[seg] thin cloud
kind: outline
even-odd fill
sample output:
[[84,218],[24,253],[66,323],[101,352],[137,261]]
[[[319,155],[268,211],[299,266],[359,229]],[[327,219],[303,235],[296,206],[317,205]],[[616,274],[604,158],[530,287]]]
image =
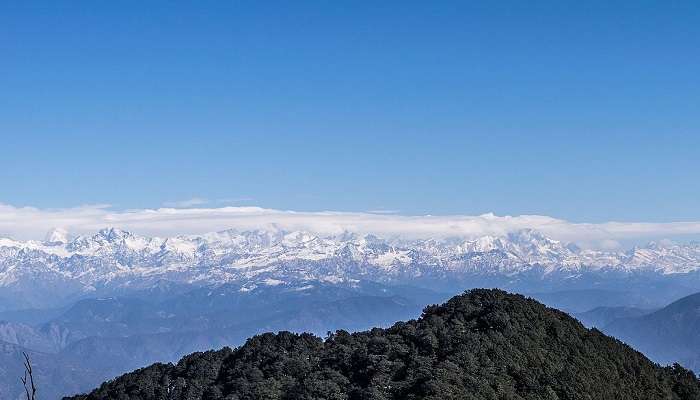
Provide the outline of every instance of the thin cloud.
[[617,242],[646,238],[658,239],[694,235],[700,235],[700,221],[658,223],[634,222],[577,223],[551,217],[536,215],[500,216],[489,214],[475,216],[461,215],[435,216],[412,216],[363,212],[338,212],[334,211],[302,212],[239,206],[211,208],[193,206],[189,208],[166,207],[155,209],[138,209],[118,211],[100,206],[86,206],[64,209],[42,209],[31,207],[18,207],[0,204],[0,234],[22,239],[42,239],[51,228],[62,228],[73,234],[90,234],[105,227],[116,227],[147,235],[168,236],[183,234],[199,234],[232,228],[241,230],[266,229],[301,230],[323,235],[337,234],[347,231],[362,233],[371,233],[386,237],[403,237],[408,239],[450,237],[475,237],[485,235],[504,235],[514,231],[528,228],[537,230],[555,239],[583,244],[589,247],[615,247]]
[[221,204],[236,204],[245,202],[249,202],[255,200],[251,197],[241,197],[237,198],[229,198],[217,199],[214,203]]
[[195,197],[190,199],[178,201],[166,202],[162,204],[166,207],[186,208],[203,205],[208,204],[210,200],[203,198]]
[[400,210],[385,209],[374,209],[376,210],[371,210],[367,211],[367,213],[374,214],[399,214],[400,212]]
[[184,200],[163,202],[163,207],[172,208],[189,208],[206,205],[208,204],[212,205],[216,204],[221,205],[231,205],[246,202],[252,201],[253,199],[249,197],[230,198],[226,198],[211,200],[206,198],[198,197],[193,198]]

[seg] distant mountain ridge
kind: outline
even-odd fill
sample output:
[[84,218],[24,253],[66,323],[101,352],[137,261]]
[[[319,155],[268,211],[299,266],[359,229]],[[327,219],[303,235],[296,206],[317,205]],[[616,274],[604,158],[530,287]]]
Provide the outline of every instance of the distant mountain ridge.
[[638,349],[657,362],[663,363],[678,362],[696,371],[700,371],[700,292],[678,300],[663,308],[652,313],[638,317],[618,318],[602,328],[607,333],[613,335]]
[[551,239],[533,230],[524,230],[500,237],[486,236],[475,239],[412,240],[383,239],[370,235],[345,234],[323,237],[304,232],[268,231],[225,231],[203,235],[163,238],[142,236],[110,227],[92,235],[69,239],[65,232],[51,231],[46,241],[20,241],[0,237],[0,309],[13,309],[54,305],[57,299],[74,299],[91,292],[109,295],[115,291],[148,289],[164,282],[199,285],[241,282],[243,291],[256,287],[308,280],[339,282],[366,280],[395,284],[418,280],[426,282],[426,286],[449,285],[456,280],[455,288],[464,286],[460,279],[477,275],[483,278],[482,286],[487,286],[490,278],[496,283],[527,279],[575,280],[586,274],[618,276],[640,275],[663,276],[700,273],[700,243],[659,245],[655,243],[623,252],[585,250]]
[[626,319],[637,318],[651,313],[655,310],[642,309],[633,307],[622,307],[597,307],[585,312],[575,314],[574,316],[586,326],[589,327],[595,327],[602,330],[607,326],[616,321],[622,319]]

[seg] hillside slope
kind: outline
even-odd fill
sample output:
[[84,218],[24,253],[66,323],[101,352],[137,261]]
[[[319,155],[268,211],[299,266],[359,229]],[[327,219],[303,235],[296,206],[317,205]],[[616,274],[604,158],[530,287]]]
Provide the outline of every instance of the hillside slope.
[[325,341],[310,334],[279,333],[255,336],[240,348],[193,354],[182,359],[177,365],[158,364],[130,373],[105,384],[91,393],[70,398],[74,400],[239,399],[601,399],[700,399],[700,385],[694,375],[680,367],[661,368],[626,345],[595,330],[587,330],[579,322],[560,311],[548,308],[531,299],[497,290],[472,290],[441,305],[428,307],[420,319],[399,323],[388,329],[378,329],[352,334],[339,330]]
[[605,332],[619,338],[643,352],[652,359],[661,363],[677,362],[696,371],[700,370],[700,292],[683,298],[653,313],[637,318],[626,318],[617,320],[605,327]]
[[631,318],[638,318],[653,312],[655,310],[644,309],[632,307],[618,306],[620,307],[597,307],[588,311],[572,314],[587,327],[595,327],[604,331],[604,328],[617,320]]

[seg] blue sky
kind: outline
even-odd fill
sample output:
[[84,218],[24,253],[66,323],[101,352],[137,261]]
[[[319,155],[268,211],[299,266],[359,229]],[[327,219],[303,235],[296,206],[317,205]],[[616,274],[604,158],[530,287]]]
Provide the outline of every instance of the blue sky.
[[294,210],[397,211],[403,214],[540,214],[579,222],[700,220],[700,50],[700,2],[498,2],[264,2],[242,1],[196,2],[42,2],[10,2],[0,4],[0,203],[45,208],[71,207],[83,204],[111,204],[115,209],[150,208],[195,199],[198,206],[245,205]]

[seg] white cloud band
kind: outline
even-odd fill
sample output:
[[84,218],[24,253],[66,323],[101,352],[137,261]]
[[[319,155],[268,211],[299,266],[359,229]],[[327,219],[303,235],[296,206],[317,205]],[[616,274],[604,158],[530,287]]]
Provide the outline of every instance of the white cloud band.
[[115,211],[104,205],[94,205],[63,209],[42,209],[31,207],[18,207],[0,204],[0,234],[22,239],[42,239],[47,231],[53,228],[63,228],[73,234],[88,234],[105,227],[115,227],[149,235],[168,236],[180,234],[197,234],[232,228],[243,230],[278,228],[288,230],[304,230],[320,234],[333,234],[349,231],[361,233],[372,233],[384,237],[399,236],[410,238],[447,237],[455,236],[470,237],[485,235],[500,235],[526,228],[535,229],[556,239],[590,245],[609,246],[616,241],[623,241],[644,238],[657,238],[700,235],[700,221],[657,223],[633,222],[577,223],[545,216],[532,215],[510,216],[497,216],[490,214],[475,216],[456,215],[440,216],[409,216],[405,215],[349,212],[300,212],[248,207],[194,208],[168,208]]

